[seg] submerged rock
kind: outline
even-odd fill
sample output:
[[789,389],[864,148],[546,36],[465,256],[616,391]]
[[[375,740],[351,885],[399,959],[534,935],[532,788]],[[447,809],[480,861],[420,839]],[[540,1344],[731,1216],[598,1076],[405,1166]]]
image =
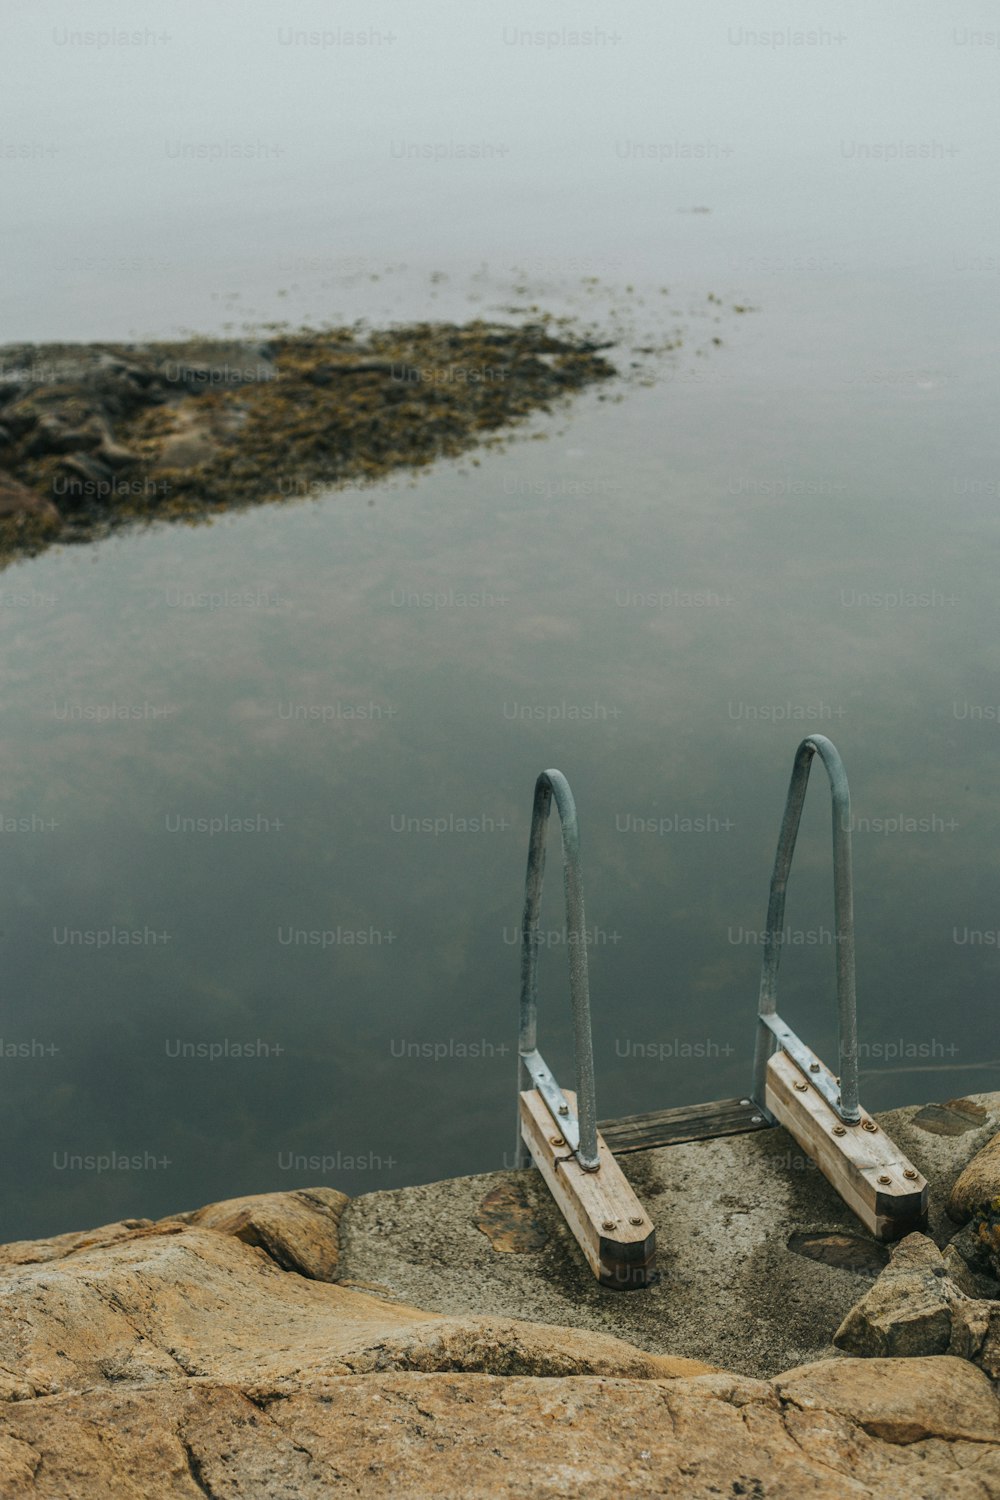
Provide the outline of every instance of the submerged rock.
[[[519,327],[474,322],[466,325],[424,324],[362,334],[353,329],[281,335],[264,343],[206,340],[128,345],[22,345],[0,348],[0,458],[21,490],[20,506],[0,506],[0,555],[36,550],[50,539],[43,528],[24,526],[28,512],[77,541],[138,520],[202,518],[231,507],[311,495],[335,485],[368,483],[401,466],[418,467],[496,439],[496,433],[571,392],[617,373],[594,344],[542,322]],[[34,510],[22,496],[34,493]]]
[[61,518],[55,506],[44,497],[21,483],[8,473],[0,470],[0,527],[16,535],[18,527],[24,532],[25,528],[41,534],[59,527]]

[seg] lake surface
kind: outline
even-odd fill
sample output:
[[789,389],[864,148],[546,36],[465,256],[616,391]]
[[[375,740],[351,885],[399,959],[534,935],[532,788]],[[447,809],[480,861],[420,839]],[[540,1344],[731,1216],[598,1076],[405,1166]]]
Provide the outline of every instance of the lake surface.
[[[528,316],[533,304],[618,333],[615,363],[655,369],[532,419],[508,445],[380,484],[254,510],[204,527],[158,527],[22,562],[0,576],[4,1209],[2,1239],[193,1207],[216,1198],[323,1182],[350,1193],[502,1167],[512,1151],[520,912],[532,790],[538,770],[560,767],[576,792],[583,844],[600,1117],[739,1094],[748,1087],[768,880],[794,751],[815,730],[841,748],[853,793],[862,1100],[870,1110],[998,1086],[998,557],[996,67],[985,6],[907,8],[908,33],[852,4],[809,23],[830,40],[776,43],[787,14],[716,5],[573,15],[614,41],[537,41],[538,7],[337,9],[303,5],[287,21],[264,6],[107,7],[105,24],[170,40],[87,43],[70,5],[13,6],[12,120],[2,169],[10,238],[1,300],[4,339],[110,339],[326,321]],[[815,770],[789,892],[780,1010],[831,1063],[836,1049],[828,788]],[[573,1072],[556,825],[543,909],[540,1047],[567,1087]],[[634,355],[677,326],[685,344],[668,357]],[[394,40],[346,43],[352,25]]]

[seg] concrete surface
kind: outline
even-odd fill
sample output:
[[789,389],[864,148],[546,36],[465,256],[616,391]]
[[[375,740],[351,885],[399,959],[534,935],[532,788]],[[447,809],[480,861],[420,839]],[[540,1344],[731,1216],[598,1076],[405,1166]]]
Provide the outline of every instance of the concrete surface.
[[[788,1134],[779,1128],[675,1146],[620,1157],[621,1165],[656,1225],[661,1280],[656,1287],[627,1294],[599,1287],[536,1170],[501,1172],[365,1195],[350,1201],[340,1221],[340,1278],[438,1313],[507,1316],[611,1333],[653,1353],[693,1357],[745,1374],[765,1378],[808,1360],[836,1355],[831,1336],[888,1259]],[[930,1182],[931,1234],[942,1246],[956,1230],[943,1211],[951,1184],[977,1150],[1000,1129],[1000,1093],[972,1095],[958,1106],[912,1106],[875,1117]],[[509,1201],[501,1229],[479,1229],[484,1197],[499,1190]]]

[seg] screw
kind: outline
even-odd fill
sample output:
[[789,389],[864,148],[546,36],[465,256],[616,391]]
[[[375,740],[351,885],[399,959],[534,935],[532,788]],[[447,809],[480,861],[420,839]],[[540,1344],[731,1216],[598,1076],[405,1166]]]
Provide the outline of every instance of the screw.
[[562,1104],[558,1106],[558,1111],[559,1115],[563,1116],[567,1116],[569,1113],[569,1108],[568,1104]]
[[806,1091],[809,1085],[804,1081],[796,1081],[794,1084],[794,1088],[798,1091]]
[[820,1064],[817,1062],[812,1062],[810,1065],[810,1072],[820,1072]]
[[617,1226],[617,1220],[609,1219],[602,1222],[602,1228],[607,1231],[614,1230]]
[[879,1184],[888,1185],[891,1183],[891,1176],[887,1174],[883,1174],[878,1177]]
[[846,1134],[846,1128],[842,1125],[837,1124],[833,1128],[833,1133],[838,1136],[842,1136]]
[[633,1216],[629,1218],[629,1223],[634,1226],[641,1226],[644,1222],[642,1216]]
[[550,1144],[556,1147],[560,1147],[565,1144],[564,1139],[560,1136],[554,1136],[550,1138]]
[[919,1177],[917,1171],[911,1168],[905,1169],[903,1174],[906,1179],[911,1180],[915,1180]]
[[754,1114],[751,1118],[751,1123],[762,1123],[763,1117],[758,1114]]
[[751,1104],[751,1100],[748,1098],[740,1098],[740,1105],[747,1106]]
[[862,1128],[867,1131],[874,1133],[879,1129],[877,1125],[873,1120],[867,1119],[862,1120]]

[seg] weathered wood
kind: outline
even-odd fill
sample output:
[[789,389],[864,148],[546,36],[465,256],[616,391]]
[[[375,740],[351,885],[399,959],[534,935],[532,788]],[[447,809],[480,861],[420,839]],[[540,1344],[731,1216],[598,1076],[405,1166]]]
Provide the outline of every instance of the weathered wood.
[[766,1079],[766,1105],[828,1179],[846,1203],[878,1240],[891,1241],[927,1227],[928,1186],[924,1178],[872,1118],[862,1110],[862,1123],[845,1127],[829,1104],[785,1052],[778,1051],[768,1061]]
[[599,1122],[599,1128],[612,1152],[615,1156],[695,1140],[712,1138],[767,1128],[767,1123],[758,1107],[750,1100],[733,1098],[696,1105],[689,1105]]
[[[522,1138],[601,1285],[620,1290],[632,1290],[650,1285],[655,1274],[655,1229],[600,1133],[597,1138],[599,1171],[586,1173],[569,1151],[543,1099],[535,1089],[520,1092],[519,1101]],[[565,1097],[575,1111],[576,1095],[566,1090]]]

